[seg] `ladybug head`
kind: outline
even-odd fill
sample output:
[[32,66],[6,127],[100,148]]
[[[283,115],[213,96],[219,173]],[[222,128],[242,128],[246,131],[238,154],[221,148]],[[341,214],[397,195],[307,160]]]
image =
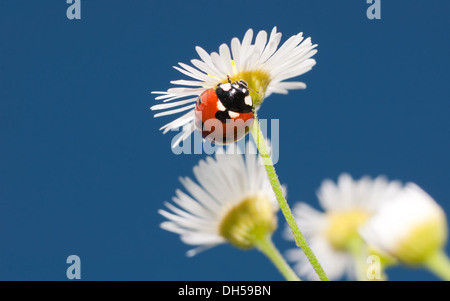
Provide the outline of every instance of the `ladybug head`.
[[[245,80],[239,79],[240,80],[235,82],[237,83],[244,86],[244,87],[248,88],[248,84],[244,81]],[[229,82],[231,85],[232,81],[229,75],[227,75],[228,84]]]

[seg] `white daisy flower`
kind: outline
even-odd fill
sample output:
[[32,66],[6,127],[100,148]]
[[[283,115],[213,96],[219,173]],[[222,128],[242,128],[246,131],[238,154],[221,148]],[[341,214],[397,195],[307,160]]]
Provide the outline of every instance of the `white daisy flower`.
[[[320,204],[326,212],[321,212],[304,203],[294,204],[293,211],[295,218],[308,241],[310,246],[324,270],[330,280],[336,280],[346,275],[351,279],[355,279],[355,260],[350,250],[356,240],[361,240],[358,234],[358,228],[366,222],[368,218],[376,212],[383,202],[389,200],[401,191],[402,185],[396,181],[389,182],[383,175],[373,179],[366,176],[358,180],[353,180],[349,174],[343,174],[339,176],[337,184],[329,180],[324,181],[317,193]],[[293,248],[286,253],[287,259],[297,263],[294,267],[299,274],[311,280],[317,280],[317,275],[303,253]],[[287,238],[292,240],[292,236],[288,227],[285,232]]]
[[426,264],[429,258],[442,250],[447,238],[447,223],[445,214],[441,207],[424,191],[417,185],[409,182],[405,187],[403,192],[391,201],[384,204],[375,216],[374,216],[360,229],[360,233],[367,243],[387,254],[392,256],[409,265],[421,265]]
[[193,67],[183,63],[173,67],[194,80],[178,80],[170,82],[177,86],[164,91],[154,91],[153,94],[160,94],[155,100],[162,100],[162,104],[152,106],[150,110],[161,111],[153,117],[170,115],[185,112],[184,114],[162,127],[163,133],[183,127],[183,132],[171,147],[176,147],[182,141],[188,138],[195,129],[194,120],[194,111],[195,103],[199,95],[208,88],[216,88],[219,83],[226,83],[228,76],[235,80],[243,79],[253,91],[250,92],[254,107],[258,108],[265,98],[274,93],[287,94],[290,89],[306,89],[305,83],[297,81],[285,81],[301,75],[312,69],[316,62],[311,58],[317,51],[309,38],[304,39],[302,32],[291,37],[279,47],[282,34],[274,27],[269,36],[266,31],[260,31],[253,42],[253,30],[249,28],[241,42],[238,38],[232,38],[230,47],[226,44],[221,45],[218,52],[207,53],[203,48],[197,46],[196,50],[200,58],[191,60]]
[[215,159],[209,157],[201,161],[193,170],[197,183],[187,177],[179,179],[190,196],[178,189],[173,199],[174,205],[168,202],[164,203],[169,210],[159,210],[159,213],[169,220],[160,224],[163,229],[179,234],[183,242],[197,247],[187,252],[187,256],[192,256],[204,250],[226,242],[243,249],[248,249],[254,247],[257,240],[271,234],[276,228],[277,221],[276,214],[279,207],[266,173],[264,165],[258,163],[259,157],[253,144],[248,143],[244,157],[239,154],[227,154],[222,151],[216,152]]

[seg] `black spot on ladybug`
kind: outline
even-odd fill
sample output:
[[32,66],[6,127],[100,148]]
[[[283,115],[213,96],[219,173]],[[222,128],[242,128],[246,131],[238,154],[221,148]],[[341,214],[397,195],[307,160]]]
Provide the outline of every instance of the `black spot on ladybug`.
[[230,118],[227,110],[223,111],[217,111],[215,115],[215,118],[222,122],[222,123],[226,123],[226,121]]
[[201,105],[202,101],[202,97],[200,95],[197,100],[197,105]]

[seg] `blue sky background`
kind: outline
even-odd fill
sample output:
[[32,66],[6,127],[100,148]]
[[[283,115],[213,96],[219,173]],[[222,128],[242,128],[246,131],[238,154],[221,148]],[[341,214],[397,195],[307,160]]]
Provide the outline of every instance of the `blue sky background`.
[[[178,62],[188,62],[197,56],[194,47],[199,44],[210,53],[236,36],[242,38],[248,28],[270,31],[275,24],[283,34],[283,41],[301,31],[318,44],[317,65],[300,79],[308,84],[308,90],[268,97],[260,111],[261,118],[280,118],[280,160],[276,166],[281,182],[287,184],[290,204],[303,200],[317,207],[316,190],[324,178],[335,179],[344,170],[355,177],[385,175],[392,179],[416,182],[435,198],[448,214],[450,209],[449,71],[449,1],[382,1],[382,20],[366,19],[367,1],[195,1],[118,1],[82,0],[82,20],[67,20],[65,0],[25,1],[0,0],[0,280],[66,280],[67,256],[75,254],[81,257],[83,280],[283,280],[275,268],[257,251],[243,252],[226,245],[217,247],[192,258],[184,257],[188,247],[174,234],[161,230],[158,224],[164,220],[157,212],[179,186],[178,176],[192,176],[192,168],[204,155],[174,155],[170,148],[172,133],[163,135],[157,130],[172,117],[154,119],[149,107],[156,103],[149,91],[169,89],[169,80],[186,78],[171,67]],[[391,280],[437,280],[426,270],[397,267],[387,271]],[[282,251],[294,246],[281,238],[282,215],[274,240]]]

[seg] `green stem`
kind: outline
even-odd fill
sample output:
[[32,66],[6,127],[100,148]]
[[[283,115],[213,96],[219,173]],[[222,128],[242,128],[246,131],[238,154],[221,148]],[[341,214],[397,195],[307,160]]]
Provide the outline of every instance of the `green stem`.
[[439,250],[430,256],[428,258],[425,262],[425,266],[435,274],[442,279],[446,281],[450,281],[450,261],[449,257],[445,254],[443,250]]
[[251,132],[263,161],[267,173],[274,192],[278,201],[281,210],[288,224],[292,231],[296,243],[303,251],[322,281],[329,281],[323,269],[312,251],[303,235],[297,225],[287,202],[283,194],[283,192],[271,158],[268,152],[263,134],[261,132],[258,119],[255,112],[255,119],[252,127],[251,128]]
[[301,281],[301,280],[290,267],[286,262],[278,250],[273,243],[270,237],[266,237],[263,239],[255,242],[256,247],[265,255],[270,259],[280,272],[285,278],[286,280],[291,281]]

